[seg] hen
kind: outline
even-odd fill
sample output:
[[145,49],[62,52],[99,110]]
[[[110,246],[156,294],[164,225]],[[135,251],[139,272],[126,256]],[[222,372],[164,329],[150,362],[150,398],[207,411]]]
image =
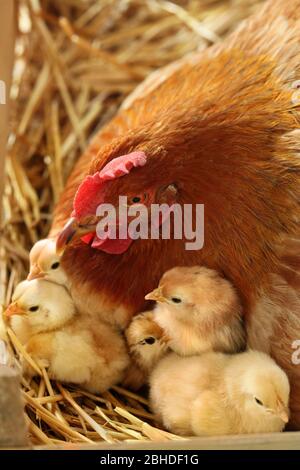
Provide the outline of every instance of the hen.
[[[245,23],[223,43],[187,57],[150,77],[125,104],[114,119],[97,135],[75,167],[55,212],[51,236],[56,236],[72,214],[72,218],[59,236],[58,246],[61,250],[69,243],[62,260],[76,305],[81,310],[97,313],[106,320],[124,327],[135,313],[145,308],[144,295],[154,289],[163,273],[174,266],[203,264],[222,273],[236,286],[243,303],[249,344],[271,355],[288,374],[292,385],[291,395],[292,423],[300,428],[300,368],[292,363],[292,342],[300,337],[300,277],[299,204],[300,198],[299,119],[300,39],[300,1],[271,0],[267,2],[259,13]],[[205,205],[205,240],[203,250],[186,250],[184,240],[121,240],[99,241],[95,235],[94,218],[97,206],[103,202],[117,204],[119,195],[128,196],[130,203],[174,202]],[[89,232],[93,233],[82,241],[80,237]]]

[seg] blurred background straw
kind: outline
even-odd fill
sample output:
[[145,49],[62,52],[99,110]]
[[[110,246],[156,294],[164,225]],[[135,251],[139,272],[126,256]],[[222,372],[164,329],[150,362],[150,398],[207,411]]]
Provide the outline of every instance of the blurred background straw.
[[[113,116],[124,99],[150,73],[192,51],[199,50],[221,40],[256,9],[263,0],[183,0],[175,2],[163,0],[18,0],[19,7],[14,69],[11,91],[11,115],[6,166],[6,179],[3,202],[3,220],[0,229],[0,304],[2,308],[9,303],[15,284],[24,278],[28,267],[28,251],[34,242],[46,235],[50,226],[53,207],[63,189],[67,177],[92,135]],[[31,441],[35,444],[62,445],[69,443],[91,443],[101,440],[109,442],[139,440],[166,440],[179,438],[158,428],[148,408],[145,398],[117,387],[100,397],[73,388],[50,382],[46,371],[38,369],[39,377],[29,382],[23,379],[22,384]],[[23,355],[30,361],[13,332],[8,329],[8,334],[17,358]]]

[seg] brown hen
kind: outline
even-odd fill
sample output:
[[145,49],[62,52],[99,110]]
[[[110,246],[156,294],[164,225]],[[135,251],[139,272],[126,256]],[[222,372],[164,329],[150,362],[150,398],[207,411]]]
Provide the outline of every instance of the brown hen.
[[[57,235],[73,212],[75,216],[59,237],[60,249],[73,237],[73,242],[66,249],[62,263],[72,287],[72,294],[79,309],[96,313],[106,320],[124,327],[133,315],[145,307],[144,296],[156,286],[163,273],[174,266],[203,264],[223,273],[236,287],[242,299],[245,313],[249,345],[269,353],[289,375],[292,387],[291,402],[293,424],[300,427],[300,367],[292,363],[293,342],[300,338],[300,250],[299,231],[300,165],[299,95],[300,65],[300,0],[273,0],[266,3],[259,13],[247,21],[223,43],[187,57],[152,75],[123,106],[116,116],[95,138],[75,167],[55,213],[51,236]],[[203,250],[191,251],[185,250],[185,240],[129,240],[121,248],[115,240],[104,251],[104,245],[98,244],[94,233],[88,238],[95,248],[75,237],[96,229],[91,221],[97,205],[103,202],[117,204],[119,195],[125,195],[133,202],[145,196],[149,203],[164,201],[205,205],[205,240]],[[145,156],[146,161],[122,176],[112,175],[106,183],[99,173],[112,160],[124,155],[130,158],[133,151]],[[87,185],[95,183],[89,197]],[[94,179],[87,180],[87,175],[94,175]],[[73,206],[75,193],[79,189]]]

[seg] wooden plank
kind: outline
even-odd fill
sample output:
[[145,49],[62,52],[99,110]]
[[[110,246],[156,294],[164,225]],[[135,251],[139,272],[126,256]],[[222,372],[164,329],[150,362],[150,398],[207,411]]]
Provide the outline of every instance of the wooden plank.
[[[1,204],[4,185],[4,163],[6,151],[6,145],[8,132],[9,112],[9,94],[14,56],[15,19],[15,2],[11,0],[1,0],[0,5],[0,77],[0,202]],[[0,224],[1,226],[2,208],[1,206],[0,215]]]
[[[79,450],[143,450],[147,451],[154,450],[163,450],[167,451],[178,450],[231,450],[300,450],[300,432],[285,432],[283,433],[259,434],[211,437],[205,438],[195,437],[184,440],[161,442],[151,442],[123,443],[112,445],[105,443],[99,443],[93,446],[89,445],[82,445],[72,444],[72,450]],[[47,446],[37,446],[36,449],[47,449]],[[58,446],[54,447],[58,449],[62,447]]]
[[28,444],[27,437],[27,431],[25,423],[23,408],[23,403],[20,391],[20,375],[15,368],[4,365],[0,365],[0,447],[12,447],[25,446]]
[[[24,446],[28,444],[27,436],[27,432],[23,410],[24,406],[21,396],[20,383],[20,374],[18,370],[15,366],[15,361],[7,345],[5,334],[1,319],[0,320],[0,431],[0,446],[8,447],[13,447]],[[6,150],[8,132],[9,114],[9,95],[14,57],[15,23],[15,12],[16,3],[12,0],[1,0],[0,5],[0,116],[0,228],[2,217],[2,198],[4,187],[4,165]]]

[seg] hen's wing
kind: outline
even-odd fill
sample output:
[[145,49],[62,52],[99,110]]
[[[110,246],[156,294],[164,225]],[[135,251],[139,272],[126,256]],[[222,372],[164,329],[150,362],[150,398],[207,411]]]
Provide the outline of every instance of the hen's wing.
[[251,348],[261,350],[273,357],[276,361],[289,375],[291,386],[291,396],[290,405],[292,413],[291,418],[291,424],[299,429],[300,425],[300,238],[286,238],[278,249],[281,257],[278,272],[270,275],[270,284],[268,288],[261,292],[247,320],[248,343]]

